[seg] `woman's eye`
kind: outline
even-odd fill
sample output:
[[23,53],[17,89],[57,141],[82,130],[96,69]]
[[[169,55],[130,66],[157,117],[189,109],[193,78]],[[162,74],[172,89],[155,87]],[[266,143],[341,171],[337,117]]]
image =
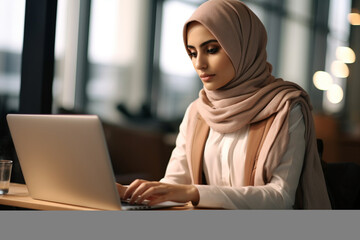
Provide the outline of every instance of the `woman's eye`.
[[217,48],[210,48],[206,51],[211,54],[216,54],[214,53],[218,52],[219,48],[215,47]]
[[196,57],[196,52],[189,52],[189,56],[192,57]]

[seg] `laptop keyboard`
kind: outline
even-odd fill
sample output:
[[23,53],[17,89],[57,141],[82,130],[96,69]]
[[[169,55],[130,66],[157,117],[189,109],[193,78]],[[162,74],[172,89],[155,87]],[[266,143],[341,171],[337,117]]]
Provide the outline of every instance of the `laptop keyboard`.
[[138,210],[147,209],[151,209],[151,206],[149,206],[146,204],[146,200],[144,203],[137,203],[131,204],[129,203],[130,199],[125,200],[121,199],[121,204],[122,206],[127,208],[129,210]]

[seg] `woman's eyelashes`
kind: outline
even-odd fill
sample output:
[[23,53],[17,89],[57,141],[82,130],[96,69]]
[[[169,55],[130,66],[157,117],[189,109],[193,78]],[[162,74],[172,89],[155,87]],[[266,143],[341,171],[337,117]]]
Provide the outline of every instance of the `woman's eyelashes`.
[[189,51],[188,54],[190,57],[191,58],[196,57],[197,56],[196,52],[193,52]]
[[[215,54],[219,51],[219,47],[207,47],[205,50],[206,53],[211,54]],[[193,57],[196,58],[197,56],[197,52],[195,51],[190,51],[189,49],[188,54],[192,59]]]
[[214,54],[218,52],[219,48],[217,47],[211,47],[207,49],[207,52],[210,54]]

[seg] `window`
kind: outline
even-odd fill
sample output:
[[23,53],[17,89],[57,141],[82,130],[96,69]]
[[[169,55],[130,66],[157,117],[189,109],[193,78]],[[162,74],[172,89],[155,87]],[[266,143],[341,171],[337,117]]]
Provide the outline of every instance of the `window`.
[[0,114],[2,115],[9,111],[14,111],[18,110],[20,85],[21,60],[24,25],[25,7],[25,0],[13,2],[15,1],[0,0]]
[[6,114],[12,112],[16,112],[19,107],[20,77],[21,73],[21,62],[22,48],[24,24],[25,8],[25,0],[21,1],[16,1],[0,0],[0,158],[13,158],[12,154],[11,139],[7,127],[6,118]]
[[[122,0],[92,0],[91,5],[88,32],[80,31],[87,26],[81,24],[81,5],[84,1],[59,0],[58,7],[56,46],[57,66],[54,87],[54,95],[57,105],[70,110],[74,109],[83,112],[97,114],[110,121],[118,121],[121,117],[117,109],[117,105],[122,103],[135,111],[140,107],[144,100],[144,95],[147,78],[145,69],[147,64],[147,42],[149,31],[147,26],[148,18],[148,8],[149,1],[136,0],[132,1]],[[82,90],[86,97],[85,103],[77,107],[77,96]],[[88,33],[88,48],[81,53],[78,48],[86,41],[80,42]],[[87,68],[79,70],[79,58],[85,58],[81,54],[85,54]],[[87,78],[81,85],[77,84],[79,74],[84,74]],[[86,71],[84,73],[78,71]]]
[[352,62],[341,58],[342,53],[340,52],[343,48],[352,51],[349,47],[350,29],[350,24],[347,17],[351,10],[351,0],[330,0],[329,19],[328,24],[330,29],[327,39],[326,65],[324,70],[332,76],[332,81],[324,92],[323,97],[323,107],[326,112],[333,113],[337,113],[342,111],[344,107],[345,99],[344,100],[346,89],[346,80],[349,75],[349,69],[347,64],[351,64]]
[[159,85],[156,110],[157,117],[161,119],[170,120],[182,118],[187,106],[196,98],[201,87],[201,82],[196,73],[186,52],[183,41],[183,25],[197,7],[198,4],[181,1],[173,1],[169,0],[164,2],[161,23],[160,53],[159,66]]

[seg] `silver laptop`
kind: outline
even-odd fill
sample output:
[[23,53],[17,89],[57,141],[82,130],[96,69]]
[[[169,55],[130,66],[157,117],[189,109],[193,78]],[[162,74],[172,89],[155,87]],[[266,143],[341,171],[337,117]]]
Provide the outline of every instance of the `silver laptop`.
[[7,119],[24,178],[31,197],[35,199],[57,202],[104,210],[131,210],[177,206],[185,205],[173,202],[168,202],[150,207],[143,205],[122,205],[115,183],[115,179],[101,122],[98,116],[94,115],[42,115],[8,114]]

